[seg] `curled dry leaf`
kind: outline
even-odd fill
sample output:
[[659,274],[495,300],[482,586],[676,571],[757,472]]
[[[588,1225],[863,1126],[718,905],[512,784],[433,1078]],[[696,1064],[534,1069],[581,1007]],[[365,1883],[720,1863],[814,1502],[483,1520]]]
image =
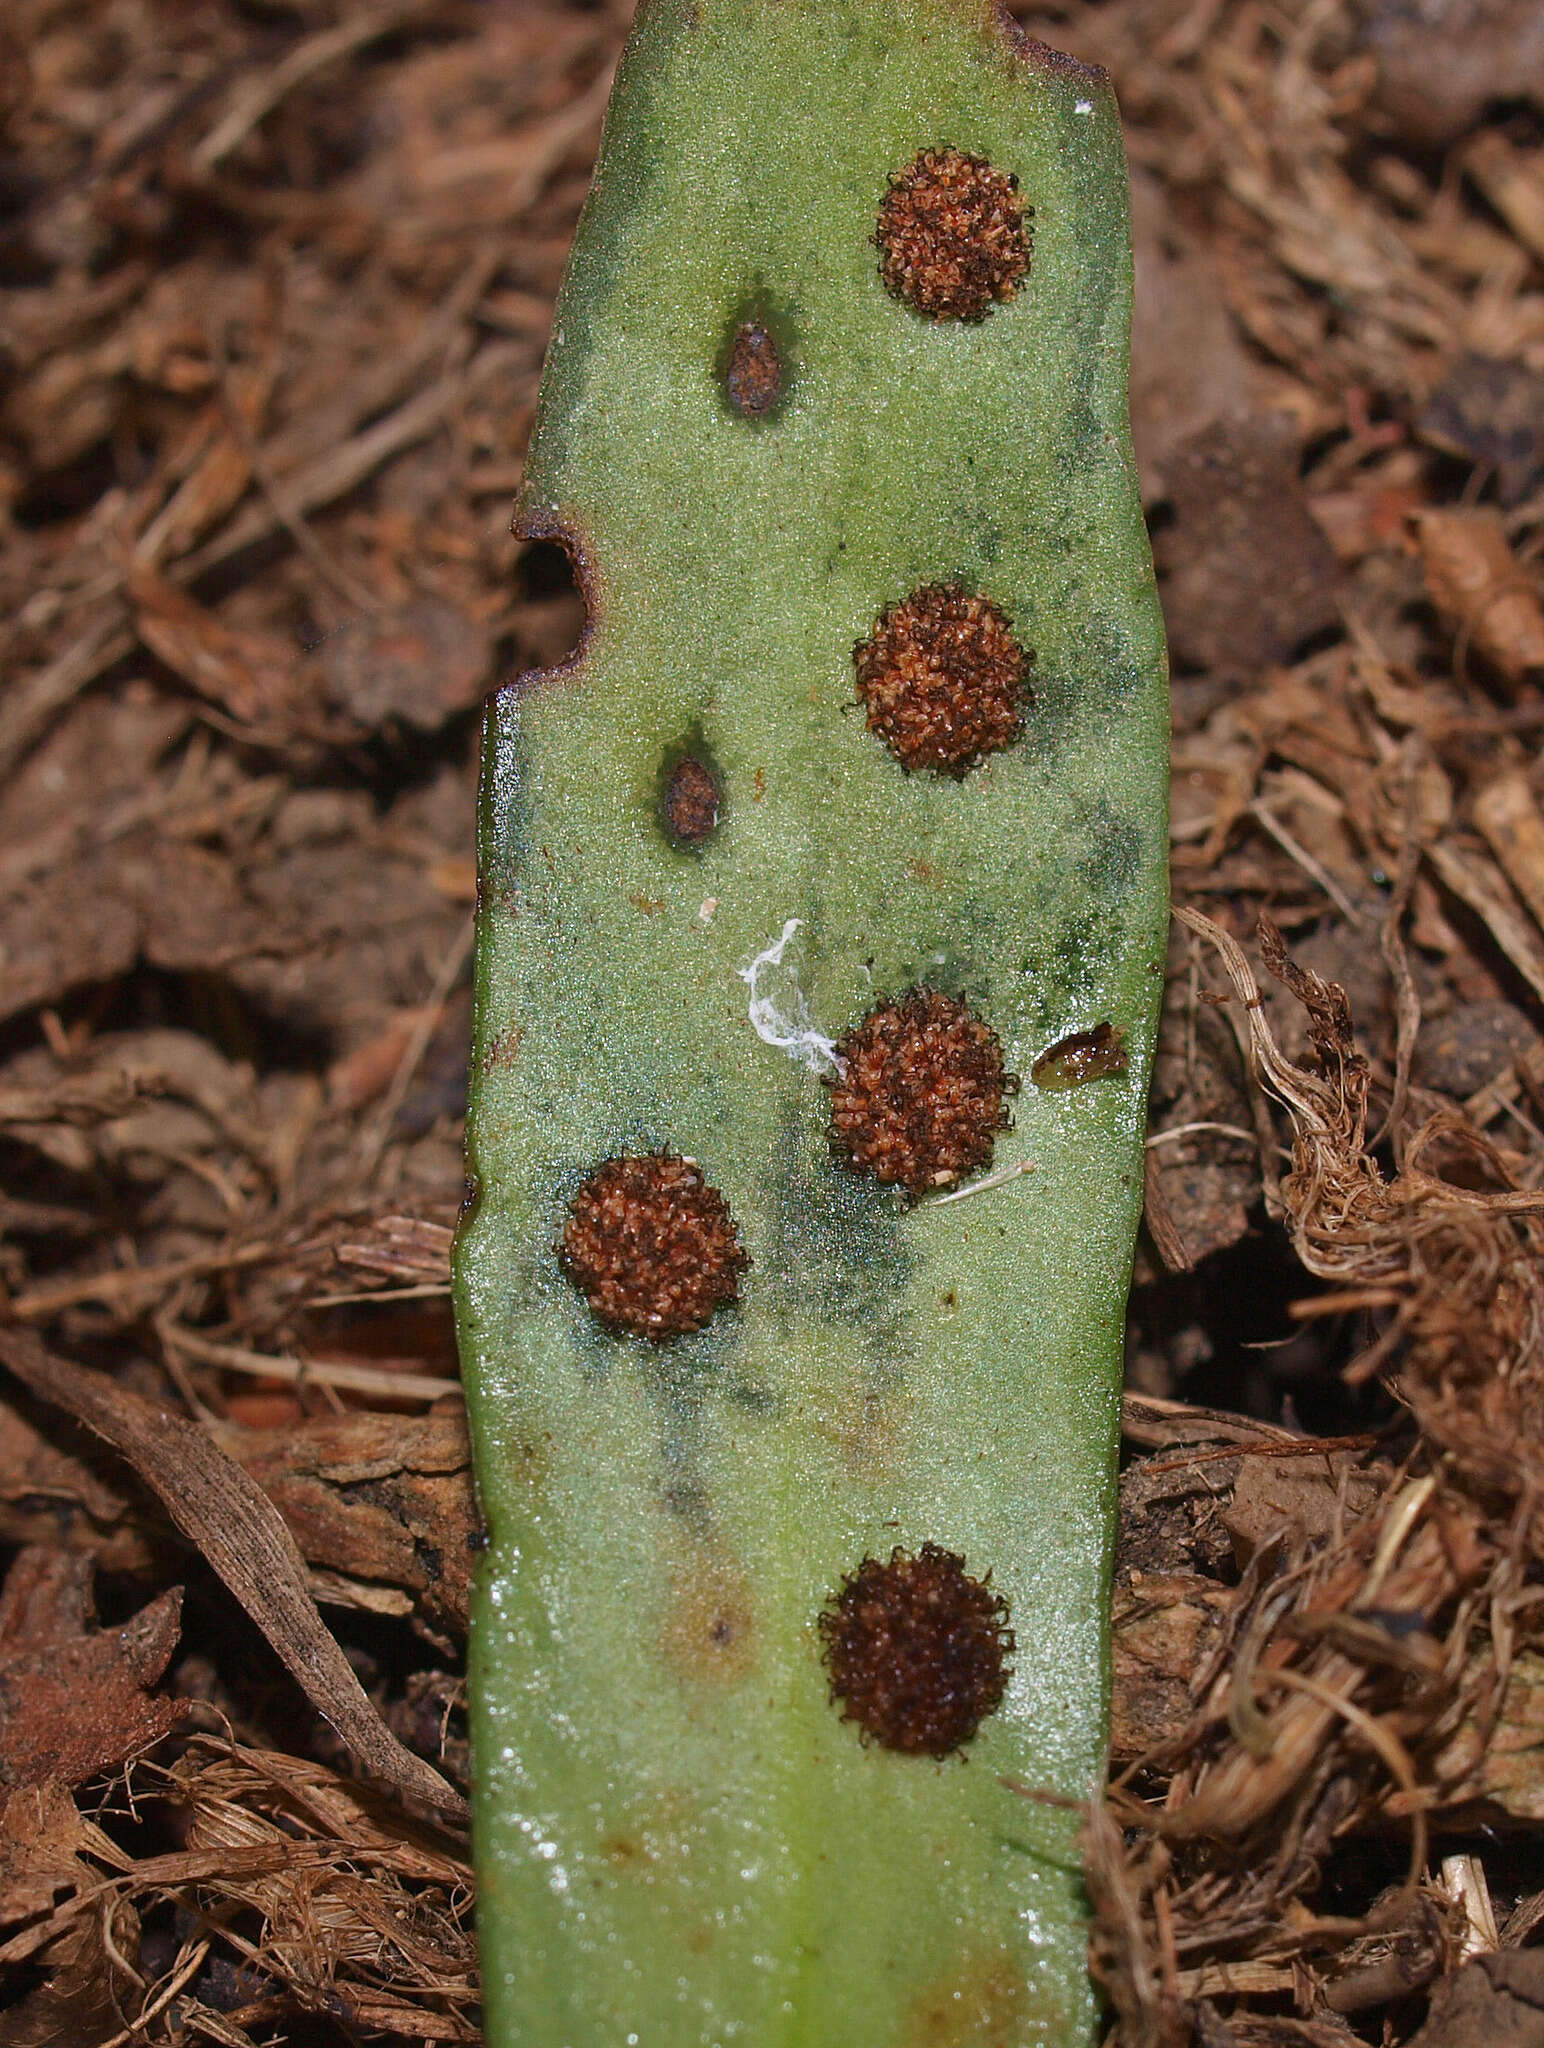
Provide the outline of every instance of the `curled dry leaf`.
[[1474,819],[1507,877],[1544,931],[1544,823],[1525,775],[1512,770],[1494,778],[1480,789],[1474,798]]
[[1443,619],[1457,634],[1456,658],[1461,668],[1465,652],[1471,649],[1490,663],[1504,680],[1515,685],[1535,670],[1544,670],[1544,608],[1536,581],[1517,560],[1498,521],[1487,512],[1432,509],[1418,515],[1416,526],[1428,596]]

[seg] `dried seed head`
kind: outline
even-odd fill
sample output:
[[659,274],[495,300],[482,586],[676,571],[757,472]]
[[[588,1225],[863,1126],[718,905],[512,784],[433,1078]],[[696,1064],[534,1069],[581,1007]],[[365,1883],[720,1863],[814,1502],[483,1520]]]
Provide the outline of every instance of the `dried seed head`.
[[989,600],[955,585],[925,586],[884,610],[869,637],[853,649],[858,691],[866,707],[867,723],[908,771],[928,767],[961,777],[984,754],[1009,746],[1020,731],[1024,706],[1033,699],[1025,681],[1029,661],[1001,610]]
[[887,290],[930,319],[979,322],[995,302],[1011,299],[1030,265],[1028,217],[1032,212],[1019,196],[1016,177],[997,170],[983,158],[944,148],[923,151],[903,170],[890,175],[873,239],[881,254],[880,274]]
[[1001,1047],[995,1033],[961,1001],[925,987],[878,1006],[837,1046],[841,1075],[826,1081],[831,1093],[830,1141],[834,1150],[884,1184],[903,1186],[914,1199],[990,1162],[996,1133],[1010,1126],[1003,1099],[1019,1085],[1003,1071]]
[[1063,1091],[1093,1080],[1123,1073],[1127,1070],[1128,1058],[1123,1037],[1108,1020],[1102,1020],[1090,1029],[1073,1032],[1056,1041],[1035,1059],[1029,1071],[1035,1086],[1048,1091]]
[[964,1559],[929,1541],[914,1557],[895,1547],[887,1564],[869,1557],[847,1579],[818,1619],[833,1701],[841,1701],[843,1718],[857,1723],[864,1737],[906,1754],[943,1757],[962,1747],[1001,1702],[1009,1673],[1007,1659],[1014,1649],[1006,1602],[990,1589],[990,1574],[979,1580],[967,1575]]
[[688,756],[680,761],[673,770],[667,783],[664,804],[666,826],[673,838],[688,845],[699,845],[709,837],[718,823],[720,798],[717,783],[711,771],[697,759]]
[[726,1203],[690,1160],[664,1153],[612,1158],[591,1175],[573,1201],[559,1252],[563,1268],[603,1325],[660,1342],[704,1327],[718,1308],[737,1297],[739,1275],[749,1264]]
[[777,402],[782,390],[782,366],[779,353],[770,333],[759,322],[751,321],[740,325],[734,334],[724,375],[726,393],[733,408],[744,417],[760,417],[769,412]]

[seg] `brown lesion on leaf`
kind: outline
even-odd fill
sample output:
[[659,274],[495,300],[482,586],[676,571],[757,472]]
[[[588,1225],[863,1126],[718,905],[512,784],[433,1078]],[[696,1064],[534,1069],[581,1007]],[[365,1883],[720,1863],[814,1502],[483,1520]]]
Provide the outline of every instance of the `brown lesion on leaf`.
[[1081,92],[1091,95],[1106,95],[1110,89],[1109,75],[1106,70],[1052,46],[1030,33],[1011,11],[1005,0],[989,0],[988,11],[997,30],[1012,57],[1028,66],[1050,75],[1073,81]]
[[687,755],[675,764],[667,779],[663,803],[664,820],[668,833],[677,844],[692,847],[701,845],[711,836],[719,822],[722,800],[719,784],[711,768],[695,756]]
[[1106,1018],[1089,1029],[1074,1031],[1057,1040],[1033,1061],[1030,1071],[1034,1086],[1050,1092],[1065,1091],[1101,1078],[1125,1074],[1129,1063],[1124,1037]]
[[723,1196],[706,1182],[694,1160],[663,1153],[612,1157],[591,1174],[574,1198],[559,1249],[561,1266],[603,1326],[659,1342],[703,1328],[718,1309],[737,1298],[740,1276],[750,1264]]
[[1007,1661],[1015,1648],[1005,1600],[990,1587],[990,1572],[978,1580],[967,1572],[965,1558],[927,1541],[914,1556],[897,1545],[887,1562],[866,1557],[816,1619],[833,1699],[864,1738],[899,1753],[943,1758],[964,1747],[1001,1702],[1011,1670]]
[[617,1830],[602,1840],[600,1852],[606,1863],[619,1872],[631,1871],[648,1866],[655,1861],[654,1852],[638,1834]]
[[765,417],[775,409],[784,390],[784,372],[781,354],[770,330],[757,318],[741,322],[734,331],[722,369],[724,392],[732,409],[743,418],[756,419]]
[[817,1416],[818,1427],[837,1445],[845,1472],[868,1487],[896,1477],[912,1434],[915,1399],[899,1376],[887,1376],[845,1386],[831,1395],[829,1403]]
[[757,1634],[751,1585],[743,1569],[730,1559],[698,1551],[685,1560],[674,1575],[662,1636],[663,1654],[678,1677],[689,1682],[722,1685],[737,1684],[749,1676],[756,1662]]
[[856,683],[869,725],[908,772],[928,768],[960,778],[985,755],[1009,747],[1020,734],[1025,709],[1034,701],[1027,681],[1031,657],[1016,639],[1008,616],[990,599],[953,584],[924,586],[884,609],[868,637],[853,648]]
[[911,2007],[904,2048],[1020,2048],[1020,2044],[1039,2043],[1048,2048],[1067,2037],[1066,2017],[1059,2004],[1051,2005],[1038,1987],[1033,1991],[1025,1979],[1023,1960],[1010,1953],[966,1958],[928,1987]]
[[492,1035],[485,1046],[480,1063],[482,1072],[486,1074],[515,1065],[524,1033],[522,1026],[512,1024],[505,1030]]
[[1030,208],[1020,196],[1017,179],[979,156],[947,147],[923,150],[902,170],[892,173],[879,208],[874,242],[880,253],[880,274],[886,290],[929,319],[974,323],[983,320],[994,305],[1013,298],[1030,267]]
[[998,1036],[963,1000],[923,986],[876,1006],[837,1046],[840,1074],[826,1080],[831,1099],[830,1140],[833,1151],[855,1169],[872,1173],[882,1184],[903,1187],[913,1201],[989,1164],[997,1133],[1011,1126],[1004,1099],[1018,1088],[1017,1078],[1005,1073]]

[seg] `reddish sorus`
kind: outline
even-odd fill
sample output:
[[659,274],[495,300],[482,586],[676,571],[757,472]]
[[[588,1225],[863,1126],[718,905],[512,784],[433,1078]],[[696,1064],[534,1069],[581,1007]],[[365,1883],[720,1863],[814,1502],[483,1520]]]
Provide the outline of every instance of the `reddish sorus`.
[[573,1200],[560,1249],[560,1263],[599,1321],[609,1328],[660,1342],[704,1328],[718,1309],[736,1298],[740,1275],[750,1263],[724,1198],[704,1180],[695,1161],[666,1153],[610,1158],[589,1177]]
[[758,321],[748,321],[735,331],[724,372],[725,391],[732,407],[743,417],[756,418],[766,415],[775,407],[782,393],[783,377],[781,358],[771,334]]
[[684,845],[697,846],[711,836],[719,821],[721,799],[718,784],[711,770],[696,758],[688,756],[679,761],[670,774],[666,787],[664,803],[666,825],[673,839]]
[[924,586],[883,611],[868,638],[854,648],[857,689],[866,709],[868,724],[909,772],[926,768],[961,777],[983,756],[1011,745],[1020,732],[1024,710],[1033,698],[1027,684],[1028,658],[1004,613],[989,599],[954,585]]
[[928,319],[979,322],[997,304],[1013,297],[1030,266],[1029,209],[1018,193],[1017,179],[977,156],[945,148],[922,151],[904,170],[892,174],[879,209],[875,237],[884,288]]
[[1011,1126],[1003,1102],[1018,1087],[1017,1078],[1004,1073],[1001,1046],[996,1034],[962,1000],[925,987],[876,1006],[835,1049],[840,1073],[826,1082],[831,1098],[830,1141],[834,1151],[856,1169],[872,1173],[883,1184],[901,1186],[914,1200],[990,1163],[997,1133]]
[[929,1541],[913,1556],[896,1546],[887,1563],[867,1557],[817,1618],[833,1699],[841,1703],[843,1719],[856,1722],[864,1738],[901,1753],[942,1758],[963,1747],[1003,1699],[1014,1643],[1005,1600],[990,1588],[990,1573],[980,1580],[969,1575],[963,1558]]

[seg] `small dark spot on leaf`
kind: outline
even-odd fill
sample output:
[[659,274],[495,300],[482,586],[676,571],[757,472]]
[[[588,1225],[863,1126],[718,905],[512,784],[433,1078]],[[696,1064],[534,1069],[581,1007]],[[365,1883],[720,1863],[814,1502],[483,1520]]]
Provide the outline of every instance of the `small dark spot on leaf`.
[[607,1861],[616,1868],[623,1869],[654,1861],[654,1855],[639,1836],[618,1832],[606,1838],[601,1847],[601,1852]]
[[887,1564],[867,1557],[817,1617],[833,1699],[864,1736],[900,1753],[944,1757],[961,1748],[1001,1702],[1009,1673],[1007,1659],[1015,1648],[1005,1600],[990,1589],[990,1574],[979,1580],[968,1575],[964,1559],[928,1541],[914,1557],[897,1545]]
[[1029,209],[1019,195],[1016,177],[1002,172],[980,157],[944,148],[922,151],[904,170],[891,174],[873,239],[881,254],[880,273],[886,289],[929,319],[980,322],[996,303],[1012,298],[1030,265]]
[[1064,1091],[1097,1079],[1123,1074],[1127,1070],[1128,1061],[1124,1038],[1108,1020],[1103,1020],[1090,1029],[1075,1031],[1058,1040],[1037,1057],[1031,1066],[1031,1078],[1036,1086],[1046,1091]]
[[664,801],[665,823],[671,837],[679,843],[691,846],[700,845],[712,834],[719,821],[721,799],[718,784],[712,772],[698,759],[688,756],[678,762],[668,778]]
[[759,321],[751,320],[741,324],[734,333],[723,374],[726,394],[733,409],[743,417],[760,418],[769,413],[777,403],[783,390],[783,368],[779,352],[771,334]]

